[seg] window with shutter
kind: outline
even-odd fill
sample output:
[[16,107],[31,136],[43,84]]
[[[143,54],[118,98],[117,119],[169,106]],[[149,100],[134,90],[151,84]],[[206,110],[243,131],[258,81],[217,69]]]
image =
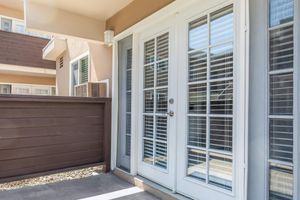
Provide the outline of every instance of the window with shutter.
[[269,167],[269,200],[293,200],[294,170],[293,162],[294,140],[294,129],[293,125],[294,121],[294,110],[293,106],[294,102],[294,74],[293,70],[294,66],[294,28],[293,24],[294,4],[293,0],[269,0],[269,7],[269,68],[268,72],[269,80],[269,112],[268,117],[269,128],[268,132],[269,138],[268,142],[269,152],[269,157],[268,161]]
[[80,84],[88,82],[88,64],[89,66],[88,56],[85,57],[81,59],[80,58],[79,64],[80,62],[80,72],[79,77],[80,77],[79,81],[80,79]]
[[132,74],[132,49],[128,49],[126,53],[127,54],[126,57],[127,61],[126,62],[126,130],[125,153],[128,156],[130,156],[131,146],[131,92]]
[[[89,80],[89,55],[82,57],[74,61],[72,61],[71,66],[71,80],[70,84],[71,90],[70,89],[71,95],[77,95],[75,91],[75,86],[76,86],[87,83]],[[60,60],[60,64],[63,63],[63,58],[62,56]]]
[[231,5],[189,23],[189,41],[188,62],[189,66],[188,75],[189,79],[188,84],[188,114],[187,118],[188,122],[187,161],[187,176],[197,179],[211,185],[228,190],[232,190],[233,168],[233,72],[233,24],[233,6]]

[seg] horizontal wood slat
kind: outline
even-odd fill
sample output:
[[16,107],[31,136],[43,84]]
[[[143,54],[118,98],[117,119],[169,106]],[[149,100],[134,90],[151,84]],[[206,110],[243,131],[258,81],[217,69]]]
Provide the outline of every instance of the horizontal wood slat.
[[83,165],[103,162],[107,165],[104,169],[109,170],[110,150],[110,131],[111,121],[110,117],[111,107],[110,98],[85,98],[63,97],[45,97],[8,95],[0,95],[0,179],[27,175]]

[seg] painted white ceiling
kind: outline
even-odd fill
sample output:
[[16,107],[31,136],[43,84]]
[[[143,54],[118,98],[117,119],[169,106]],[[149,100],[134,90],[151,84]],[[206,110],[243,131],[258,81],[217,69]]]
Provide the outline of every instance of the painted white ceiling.
[[[100,20],[105,20],[112,16],[117,12],[126,6],[134,0],[28,0],[28,1],[40,4],[57,8],[77,14],[93,18]],[[10,0],[4,0],[6,1],[12,1]],[[0,2],[3,1],[3,0],[0,0]]]
[[0,0],[0,5],[11,8],[18,10],[23,10],[23,0]]

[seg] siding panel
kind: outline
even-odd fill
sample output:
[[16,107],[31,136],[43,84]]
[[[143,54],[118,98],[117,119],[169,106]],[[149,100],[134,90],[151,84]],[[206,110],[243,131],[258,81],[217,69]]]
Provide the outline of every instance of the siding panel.
[[18,65],[22,66],[35,67],[49,69],[56,69],[56,62],[52,61],[42,60],[42,50],[50,40],[16,33],[0,31],[0,63],[3,64]]
[[60,169],[68,167],[73,167],[101,162],[109,162],[104,159],[111,156],[105,155],[110,153],[108,141],[110,132],[108,127],[110,126],[110,99],[98,98],[49,97],[19,96],[12,96],[0,95],[0,174],[0,178],[9,178]]

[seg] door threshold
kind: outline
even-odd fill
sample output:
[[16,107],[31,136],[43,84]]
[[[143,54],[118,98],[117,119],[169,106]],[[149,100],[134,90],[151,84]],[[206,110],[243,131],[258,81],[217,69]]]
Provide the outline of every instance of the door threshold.
[[125,171],[117,168],[113,170],[113,174],[122,179],[136,186],[153,195],[163,200],[191,200],[191,199],[176,193],[173,193],[171,190],[164,187],[158,184],[138,175],[136,176],[134,176]]

